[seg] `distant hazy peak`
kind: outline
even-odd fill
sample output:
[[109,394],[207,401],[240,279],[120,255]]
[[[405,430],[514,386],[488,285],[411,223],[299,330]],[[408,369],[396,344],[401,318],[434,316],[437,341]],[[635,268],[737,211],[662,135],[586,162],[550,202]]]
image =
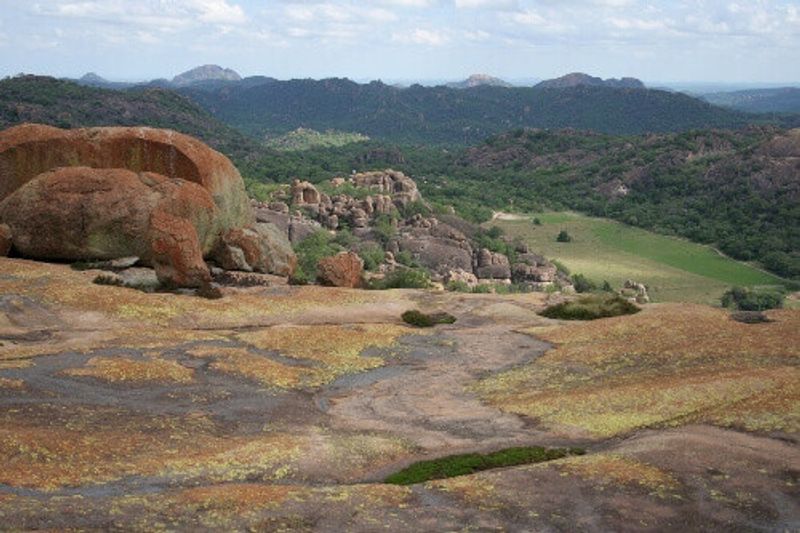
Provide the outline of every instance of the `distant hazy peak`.
[[192,84],[196,82],[212,80],[233,81],[241,81],[241,77],[238,73],[231,69],[223,68],[217,65],[204,65],[192,69],[174,77],[172,83],[179,86]]
[[511,84],[499,78],[491,76],[487,74],[472,74],[465,80],[458,82],[449,83],[448,86],[454,88],[469,88],[481,86],[490,86],[511,87]]
[[604,80],[602,78],[596,77],[583,73],[571,73],[559,78],[544,81],[536,85],[537,88],[565,88],[581,86],[597,86],[619,88],[635,88],[640,89],[645,88],[645,84],[636,78],[628,77],[624,77],[620,79],[613,78]]
[[86,83],[107,83],[106,79],[93,72],[90,72],[83,75],[79,80]]

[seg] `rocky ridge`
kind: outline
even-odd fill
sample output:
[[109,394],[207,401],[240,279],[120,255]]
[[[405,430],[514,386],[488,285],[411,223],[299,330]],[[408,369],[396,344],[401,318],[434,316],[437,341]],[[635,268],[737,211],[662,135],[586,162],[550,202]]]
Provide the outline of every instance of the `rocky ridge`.
[[[282,231],[287,239],[296,244],[318,231],[326,230],[335,233],[347,230],[359,241],[353,247],[378,246],[386,252],[378,271],[378,278],[397,269],[410,268],[397,260],[406,257],[406,262],[428,270],[432,280],[445,284],[462,283],[471,288],[483,283],[520,284],[531,290],[542,290],[557,283],[561,286],[569,286],[569,281],[558,274],[556,267],[544,257],[531,253],[525,245],[517,242],[513,260],[506,255],[483,247],[457,227],[472,226],[464,221],[435,215],[422,197],[414,180],[401,172],[388,169],[381,171],[355,173],[347,178],[339,177],[318,186],[306,181],[295,180],[290,187],[278,193],[271,202],[254,203],[257,220],[273,224]],[[479,228],[473,227],[470,232],[478,232]],[[324,193],[321,189],[330,190],[331,194]]]

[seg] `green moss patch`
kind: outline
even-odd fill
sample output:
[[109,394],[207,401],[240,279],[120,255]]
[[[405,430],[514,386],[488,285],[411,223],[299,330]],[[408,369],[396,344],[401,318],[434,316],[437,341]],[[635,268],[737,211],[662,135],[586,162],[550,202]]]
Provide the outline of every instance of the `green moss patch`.
[[584,455],[584,450],[577,448],[548,448],[533,446],[531,447],[519,447],[509,448],[487,454],[480,454],[476,453],[456,455],[416,463],[402,470],[387,477],[385,483],[400,485],[409,485],[437,479],[442,479],[471,474],[478,472],[497,468],[537,463],[563,458],[572,455]]

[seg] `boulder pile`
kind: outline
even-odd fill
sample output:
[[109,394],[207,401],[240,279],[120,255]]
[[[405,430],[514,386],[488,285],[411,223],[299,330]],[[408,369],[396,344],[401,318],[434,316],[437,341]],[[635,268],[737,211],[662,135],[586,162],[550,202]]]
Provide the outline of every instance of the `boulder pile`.
[[[274,223],[292,243],[297,243],[316,231],[324,230],[335,231],[347,228],[360,242],[382,247],[387,254],[378,271],[381,275],[406,266],[398,263],[397,258],[405,257],[429,271],[434,282],[463,284],[471,288],[482,283],[517,283],[535,290],[542,290],[555,283],[561,283],[555,266],[543,257],[528,252],[527,248],[518,251],[513,263],[506,255],[478,246],[465,232],[476,229],[457,217],[439,217],[420,213],[412,204],[421,203],[424,211],[430,212],[413,179],[400,172],[388,170],[353,174],[347,178],[339,177],[330,180],[327,195],[310,182],[297,180],[271,203],[254,203],[257,221]],[[376,227],[381,215],[392,224],[390,235]],[[328,284],[344,283],[335,276],[321,281]],[[348,282],[344,286],[353,286]]]
[[212,259],[225,268],[289,275],[297,261],[281,232],[256,223],[240,174],[226,157],[191,137],[168,130],[148,128],[92,128],[69,130],[34,124],[25,124],[0,132],[0,222],[5,226],[0,233],[0,241],[8,242],[22,257],[79,261],[106,260],[134,256],[154,268],[160,282],[179,287],[206,286],[212,278],[204,259]]

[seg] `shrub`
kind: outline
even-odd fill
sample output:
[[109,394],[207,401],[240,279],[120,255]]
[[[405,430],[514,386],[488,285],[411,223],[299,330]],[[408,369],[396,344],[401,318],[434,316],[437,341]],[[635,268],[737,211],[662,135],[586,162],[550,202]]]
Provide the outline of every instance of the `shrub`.
[[761,311],[783,307],[784,295],[776,291],[757,291],[739,287],[734,287],[726,292],[721,299],[722,306],[735,309],[742,311]]
[[561,230],[558,235],[556,239],[557,242],[563,243],[567,243],[572,241],[572,237],[570,236],[566,230]]
[[492,286],[489,284],[480,284],[474,287],[473,286],[472,292],[476,294],[488,294],[492,293]]
[[610,283],[606,280],[605,279],[601,288],[602,291],[605,292],[613,293],[615,291],[614,290]]
[[442,479],[471,474],[477,472],[490,469],[536,463],[558,459],[571,455],[584,455],[584,450],[577,448],[547,448],[533,446],[510,448],[487,454],[479,454],[475,453],[455,455],[416,463],[386,478],[385,483],[401,485],[410,485],[436,479]]
[[451,324],[455,322],[456,318],[448,313],[442,312],[429,314],[423,313],[417,310],[410,310],[403,313],[400,317],[408,324],[423,328],[432,327],[439,324]]
[[391,239],[395,236],[397,230],[394,224],[394,220],[390,215],[384,214],[380,214],[375,218],[373,226],[373,231],[375,235],[385,247]]
[[446,290],[453,292],[469,293],[471,290],[470,286],[466,282],[453,280],[453,281],[448,282],[447,287],[446,285]]
[[542,224],[541,220],[537,217],[534,217],[532,221],[533,225],[539,226],[543,225]]
[[618,295],[598,294],[580,297],[577,301],[566,302],[549,307],[539,314],[548,318],[568,320],[591,320],[638,313],[641,309]]
[[430,207],[426,205],[423,201],[417,200],[409,203],[399,209],[401,216],[405,219],[410,218],[417,214],[428,216],[432,213]]
[[348,249],[355,244],[358,240],[352,233],[349,228],[344,228],[337,232],[336,236],[331,241],[335,243],[345,249]]
[[362,246],[359,250],[359,256],[364,260],[364,268],[368,271],[376,271],[382,262],[385,256],[384,250],[378,246],[373,244]]
[[371,282],[368,288],[378,290],[401,288],[411,288],[422,289],[430,287],[430,279],[429,275],[426,271],[419,269],[399,269],[387,275],[384,279]]
[[296,271],[292,278],[292,283],[297,284],[306,284],[317,278],[317,265],[320,260],[326,257],[332,256],[342,250],[341,246],[335,243],[331,235],[324,230],[320,230],[309,236],[296,245],[294,249],[298,259],[298,263]]
[[419,266],[409,251],[406,250],[398,252],[395,256],[395,260],[399,263],[406,266],[414,268]]
[[578,273],[572,276],[572,282],[575,288],[576,292],[581,293],[591,292],[597,290],[597,285],[592,281],[583,275]]

